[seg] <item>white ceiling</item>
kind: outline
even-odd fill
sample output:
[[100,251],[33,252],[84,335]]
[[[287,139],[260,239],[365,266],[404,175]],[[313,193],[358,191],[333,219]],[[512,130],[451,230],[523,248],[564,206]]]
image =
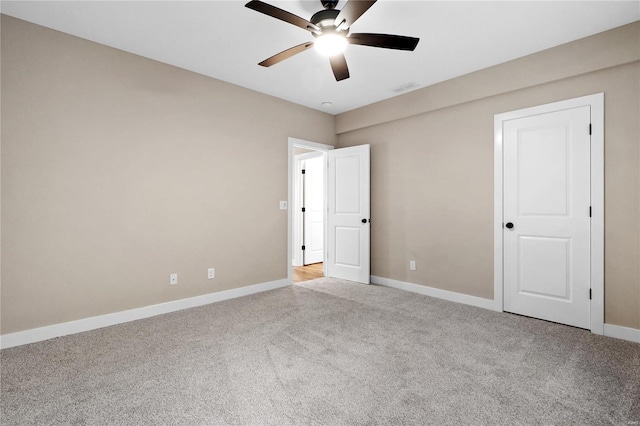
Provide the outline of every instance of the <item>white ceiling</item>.
[[[352,78],[336,83],[327,59],[320,56],[312,49],[269,68],[258,67],[259,62],[285,49],[312,39],[307,31],[244,7],[247,0],[227,1],[1,1],[2,13],[139,55],[196,72],[332,114],[337,114],[400,94],[398,87],[411,86],[407,91],[430,85],[632,22],[640,19],[640,1],[417,1],[379,0],[351,27],[351,31],[395,34],[419,37],[420,41],[415,52],[400,51],[350,45],[345,53]],[[265,1],[307,19],[322,7],[319,0]],[[322,102],[332,102],[332,108],[323,107]],[[346,2],[341,0],[338,9]]]

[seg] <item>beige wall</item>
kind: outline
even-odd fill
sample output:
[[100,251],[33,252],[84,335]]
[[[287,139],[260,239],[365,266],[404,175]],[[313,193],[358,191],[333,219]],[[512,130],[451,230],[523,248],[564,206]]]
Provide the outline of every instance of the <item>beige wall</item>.
[[[279,210],[278,201],[287,199],[287,176],[288,136],[334,145],[334,117],[206,77],[14,19],[2,15],[2,249],[1,330],[3,334],[285,278],[287,274],[287,213]],[[168,286],[169,273],[179,273],[179,285]],[[207,267],[216,267],[216,280],[206,280]]]
[[[327,115],[212,79],[20,21],[2,15],[2,148],[1,177],[2,239],[1,330],[4,334],[287,277],[286,212],[278,210],[278,201],[287,198],[287,137],[335,144],[334,123],[338,131],[339,146],[372,143],[372,274],[491,299],[493,280],[493,114],[602,91],[606,94],[606,142],[606,322],[640,329],[640,62],[640,25],[634,24],[337,116]],[[168,286],[168,274],[179,272],[179,285]],[[216,280],[206,281],[206,268],[216,267]],[[418,271],[408,272],[408,260],[418,261]]]
[[[605,94],[605,322],[640,329],[640,61],[640,22],[612,31],[488,69],[338,116],[339,148],[370,142],[372,161],[372,274],[379,276],[486,298],[493,298],[493,124],[494,114],[600,92]],[[417,271],[409,271],[408,260],[417,260]],[[536,76],[532,71],[553,69],[553,73],[543,72]],[[520,81],[520,88],[514,87],[514,81]],[[575,49],[591,54],[576,54]]]
[[305,148],[293,147],[293,151],[292,154],[295,158],[295,156],[307,153],[315,152],[314,150],[306,149]]

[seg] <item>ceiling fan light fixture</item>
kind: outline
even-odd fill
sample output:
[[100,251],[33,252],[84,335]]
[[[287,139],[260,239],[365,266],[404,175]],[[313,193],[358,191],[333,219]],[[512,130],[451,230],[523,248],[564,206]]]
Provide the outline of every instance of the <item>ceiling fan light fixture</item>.
[[285,50],[259,63],[260,66],[269,67],[304,51],[314,46],[320,55],[329,57],[329,62],[336,81],[341,81],[350,77],[348,66],[343,52],[349,44],[375,47],[379,48],[414,51],[420,39],[413,37],[388,34],[368,33],[350,33],[350,27],[378,0],[347,0],[341,10],[336,9],[339,0],[321,0],[324,9],[317,12],[308,20],[259,0],[250,0],[245,6],[251,9],[308,31],[316,38],[315,42],[306,42]]
[[341,53],[345,50],[348,44],[347,40],[344,36],[333,33],[318,36],[314,44],[315,49],[322,55],[330,57]]

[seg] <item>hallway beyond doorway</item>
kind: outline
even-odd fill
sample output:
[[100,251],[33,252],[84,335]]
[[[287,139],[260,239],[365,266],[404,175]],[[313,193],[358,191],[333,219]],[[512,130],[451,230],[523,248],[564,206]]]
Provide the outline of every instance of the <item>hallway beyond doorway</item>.
[[318,278],[324,277],[323,268],[323,263],[321,262],[304,266],[292,268],[292,282],[295,283],[306,281]]

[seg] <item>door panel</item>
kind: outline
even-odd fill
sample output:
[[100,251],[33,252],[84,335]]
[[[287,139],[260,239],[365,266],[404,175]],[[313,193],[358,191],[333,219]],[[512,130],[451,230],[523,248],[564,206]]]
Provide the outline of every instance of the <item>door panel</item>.
[[339,278],[365,283],[370,283],[370,226],[369,222],[370,214],[370,162],[369,145],[362,145],[353,147],[334,150],[328,152],[328,186],[327,190],[328,210],[327,222],[328,226],[327,240],[327,276]]
[[361,214],[360,191],[360,155],[353,155],[346,157],[339,157],[335,158],[335,178],[340,184],[335,187],[335,210],[336,214]]
[[504,184],[504,222],[514,224],[511,229],[505,227],[503,233],[504,255],[504,310],[588,329],[590,322],[589,292],[590,286],[590,138],[589,134],[590,108],[586,106],[511,120],[503,122],[504,146],[503,150]]
[[[518,282],[519,286],[519,293],[565,299],[570,301],[570,296],[571,268],[570,261],[571,247],[571,240],[567,238],[559,238],[519,236],[519,252],[520,274]],[[541,269],[540,265],[545,265]]]
[[361,267],[360,258],[360,247],[361,231],[360,226],[356,227],[348,227],[340,226],[335,228],[336,237],[335,264],[344,267]]
[[567,185],[569,181],[568,173],[570,169],[568,154],[568,144],[565,125],[538,127],[520,130],[518,136],[518,184],[519,216],[568,215],[568,190]]

